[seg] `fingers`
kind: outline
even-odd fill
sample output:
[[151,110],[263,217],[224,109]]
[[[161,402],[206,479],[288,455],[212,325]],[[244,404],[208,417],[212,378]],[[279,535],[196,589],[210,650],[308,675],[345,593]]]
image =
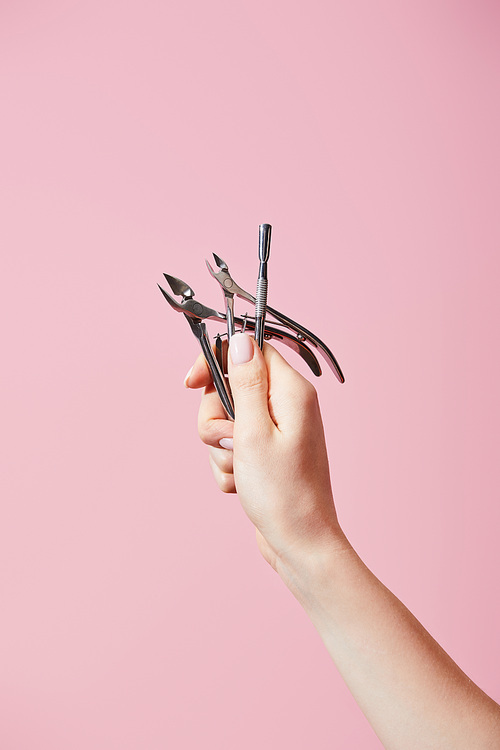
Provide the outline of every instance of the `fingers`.
[[271,434],[275,426],[280,430],[295,429],[297,425],[307,418],[316,399],[316,391],[313,385],[290,365],[275,348],[266,343],[262,352],[251,338],[245,334],[236,334],[231,338],[229,364],[229,377],[234,401],[238,435],[243,429],[247,436],[258,435],[260,439]]
[[223,473],[229,474],[233,474],[233,451],[220,448],[209,447],[209,455],[211,456],[212,460]]
[[[184,380],[185,387],[191,389],[196,389],[205,387],[212,382],[212,377],[207,362],[202,352],[200,354],[192,367],[188,372]],[[222,344],[223,358],[227,358],[227,351],[228,347],[227,340],[222,340]],[[215,354],[215,344],[213,347]]]
[[268,393],[269,388],[267,366],[262,353],[254,340],[244,333],[236,333],[231,338],[229,349],[230,355],[228,363],[229,377],[235,408],[236,419],[247,433],[258,434],[262,435],[269,432],[274,426],[269,412]]
[[311,415],[316,413],[318,407],[316,390],[312,383],[291,366],[287,360],[283,358],[279,352],[267,343],[262,351],[268,368],[269,388],[269,412],[274,423],[280,432],[291,434],[301,429],[305,421],[312,424]]
[[212,381],[212,379],[210,371],[203,353],[200,353],[194,364],[185,377],[184,384],[186,388],[192,389],[196,389],[208,386]]
[[213,385],[211,384],[206,387],[201,400],[198,416],[198,431],[200,438],[206,445],[218,448],[228,447],[228,443],[220,443],[221,440],[233,439],[233,422],[229,421],[220,401],[219,397]]
[[[211,373],[204,356],[201,352],[193,366],[186,376],[184,383],[187,388],[194,389],[204,388],[198,416],[198,430],[200,438],[207,445],[219,449],[232,449],[233,423],[228,420],[212,381]],[[227,342],[223,344],[227,349]],[[221,439],[225,442],[220,443]]]
[[227,493],[235,493],[236,489],[233,474],[226,473],[221,470],[215,461],[211,453],[209,454],[209,462],[215,479],[222,492]]

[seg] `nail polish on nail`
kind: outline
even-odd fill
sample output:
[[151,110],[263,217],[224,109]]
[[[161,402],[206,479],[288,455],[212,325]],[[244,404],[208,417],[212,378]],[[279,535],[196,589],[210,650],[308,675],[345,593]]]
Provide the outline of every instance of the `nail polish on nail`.
[[232,364],[237,365],[248,363],[253,358],[254,350],[253,340],[245,333],[235,333],[231,338],[229,348]]
[[231,438],[223,438],[219,441],[219,445],[223,448],[230,450],[233,450],[233,439]]
[[189,387],[188,382],[194,366],[192,366],[186,375],[183,382],[184,382],[184,386],[187,388]]

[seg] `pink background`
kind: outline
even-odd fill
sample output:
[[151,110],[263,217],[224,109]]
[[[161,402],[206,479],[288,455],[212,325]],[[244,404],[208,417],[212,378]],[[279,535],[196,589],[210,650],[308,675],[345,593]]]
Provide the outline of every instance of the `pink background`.
[[498,340],[499,303],[500,93],[499,5],[491,1],[283,2],[53,1],[0,4],[1,457],[0,598],[0,745],[7,750],[113,750],[302,748],[380,748],[305,615],[256,550],[253,531],[234,497],[218,493],[196,432],[197,395],[183,390],[182,381],[198,350],[184,320],[169,310],[155,287],[164,270],[189,281],[203,302],[221,308],[222,296],[204,268],[204,258],[219,252],[244,287],[255,285],[258,223],[273,223],[269,302],[311,327],[333,347],[348,381],[341,387],[329,372],[316,381],[323,409],[339,515],[348,535],[372,570],[398,594],[469,675],[497,700],[500,696],[498,591],[500,367]]

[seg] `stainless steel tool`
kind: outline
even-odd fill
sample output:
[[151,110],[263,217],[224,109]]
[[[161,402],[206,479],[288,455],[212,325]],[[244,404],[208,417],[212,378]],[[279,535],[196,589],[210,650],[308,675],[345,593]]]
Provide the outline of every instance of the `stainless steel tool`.
[[[192,288],[185,282],[178,278],[165,273],[165,277],[174,294],[183,297],[180,302],[175,299],[164,289],[158,285],[164,297],[174,310],[182,312],[187,320],[194,335],[198,339],[212,376],[213,382],[226,412],[230,418],[234,420],[234,407],[228,384],[225,377],[225,372],[227,368],[227,352],[222,345],[222,339],[218,333],[216,340],[216,351],[214,355],[204,320],[211,320],[221,322],[227,322],[226,315],[200,303],[194,299],[195,294]],[[280,341],[296,352],[307,364],[315,376],[321,376],[321,368],[315,355],[305,343],[286,331],[267,325],[264,331],[264,338]],[[255,330],[255,320],[249,316],[242,317],[234,316],[233,323],[245,328],[251,332]],[[215,273],[208,263],[211,271],[216,278]]]
[[[246,293],[237,286],[230,276],[227,265],[220,257],[212,253],[219,270],[215,270],[207,259],[206,265],[210,273],[220,284],[225,299],[228,340],[235,330],[235,324],[240,325],[243,329],[247,326],[249,331],[255,331],[255,320],[247,315],[239,317],[234,315],[234,295],[241,297]],[[307,364],[315,376],[320,376],[322,372],[320,365],[315,355],[302,339],[286,331],[278,329],[266,322],[264,328],[264,339],[280,341],[296,352]]]
[[259,227],[259,257],[260,263],[257,284],[255,311],[255,339],[260,349],[263,347],[268,285],[267,270],[267,265],[270,253],[270,247],[272,226],[269,224],[261,224]]
[[[339,364],[334,355],[326,344],[313,333],[300,324],[290,318],[274,308],[267,304],[266,307],[266,312],[274,317],[278,322],[294,332],[298,341],[306,342],[318,349],[330,368],[341,383],[346,382]],[[216,278],[223,289],[225,295],[230,295],[238,297],[247,301],[254,305],[256,304],[256,299],[251,294],[247,292],[235,282],[230,273],[227,263],[219,256],[214,253],[214,260],[219,270],[216,273],[207,260],[207,265],[213,277]]]
[[[227,331],[228,342],[235,331],[234,322],[234,293],[226,287],[224,283],[220,281],[224,298],[226,315]],[[207,260],[205,260],[206,265],[212,276],[218,280],[217,274]],[[214,259],[220,268],[224,268],[225,266],[224,262],[213,252]]]
[[[179,303],[160,286],[158,285],[164,297],[176,311],[183,312],[185,316],[190,318],[189,322],[192,329],[192,320],[197,317],[222,322],[227,322],[226,315],[204,305],[194,300],[194,291],[185,282],[168,274],[164,274],[173,292],[183,297],[183,301]],[[316,356],[305,343],[286,331],[266,324],[264,334],[265,340],[275,340],[280,341],[298,354],[307,364],[315,376],[320,376],[322,371]],[[220,370],[224,374],[227,368],[227,353],[223,351],[221,335],[217,334],[216,341],[216,357]],[[255,328],[255,320],[246,315],[240,317],[236,315],[233,319],[233,325],[237,324],[242,329],[247,328],[251,333]],[[217,274],[207,260],[207,265],[212,275],[217,279]],[[200,338],[196,332],[196,338]],[[209,367],[211,362],[207,360]]]
[[[305,361],[314,375],[319,377],[322,373],[321,367],[316,356],[310,348],[302,341],[298,339],[294,334],[282,329],[278,329],[266,322],[264,329],[264,339],[279,341],[293,350]],[[255,319],[249,316],[241,317],[235,316],[235,323],[241,326],[241,330],[247,330],[251,332],[255,330]]]
[[229,417],[234,420],[234,406],[222,371],[214,354],[207,332],[204,320],[208,319],[215,320],[226,320],[224,315],[194,300],[194,291],[184,282],[178,278],[165,274],[164,275],[174,294],[182,296],[182,301],[178,302],[158,284],[160,290],[167,301],[176,311],[183,313],[189,324],[194,335],[200,343],[204,355],[210,370],[214,384],[223,406]]
[[[318,350],[341,383],[346,380],[334,355],[324,342],[303,326],[267,304],[267,263],[270,255],[271,225],[262,223],[259,228],[259,257],[260,263],[256,297],[247,292],[235,282],[230,273],[227,263],[213,252],[217,270],[206,260],[207,268],[222,288],[225,302],[225,314],[196,301],[193,289],[181,279],[165,273],[165,277],[174,295],[182,297],[179,302],[158,284],[164,297],[174,310],[183,313],[200,345],[210,370],[213,382],[228,417],[234,419],[234,407],[227,375],[227,345],[223,343],[221,333],[217,334],[214,349],[210,342],[205,321],[210,320],[226,324],[228,344],[238,324],[243,331],[255,332],[255,339],[261,349],[264,339],[277,340],[294,350],[307,364],[315,376],[321,375],[321,367],[315,354],[308,344]],[[234,297],[238,297],[255,305],[255,317],[250,317],[247,312],[241,316],[235,315]],[[268,312],[277,322],[270,325],[266,317]]]

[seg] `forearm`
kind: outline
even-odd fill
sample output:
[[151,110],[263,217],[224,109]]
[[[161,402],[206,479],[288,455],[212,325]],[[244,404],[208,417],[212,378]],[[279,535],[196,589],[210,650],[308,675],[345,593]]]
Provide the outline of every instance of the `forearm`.
[[345,539],[335,538],[330,546],[293,560],[279,561],[277,570],[312,620],[336,665],[359,705],[387,750],[437,750],[500,750],[500,707],[480,690],[459,668],[398,599],[370,572]]
[[[235,334],[230,341],[229,373],[236,414],[234,423],[227,421],[203,361],[188,377],[191,387],[205,387],[199,418],[200,437],[211,449],[212,470],[222,490],[237,493],[242,506],[256,528],[259,547],[266,560],[276,569],[313,621],[351,692],[388,750],[500,750],[500,708],[468,679],[403,605],[370,572],[355,553],[340,530],[331,493],[328,461],[317,395],[310,383],[291,368],[271,346],[265,345],[262,352],[245,334]],[[233,438],[233,452],[220,448],[228,438]]]

